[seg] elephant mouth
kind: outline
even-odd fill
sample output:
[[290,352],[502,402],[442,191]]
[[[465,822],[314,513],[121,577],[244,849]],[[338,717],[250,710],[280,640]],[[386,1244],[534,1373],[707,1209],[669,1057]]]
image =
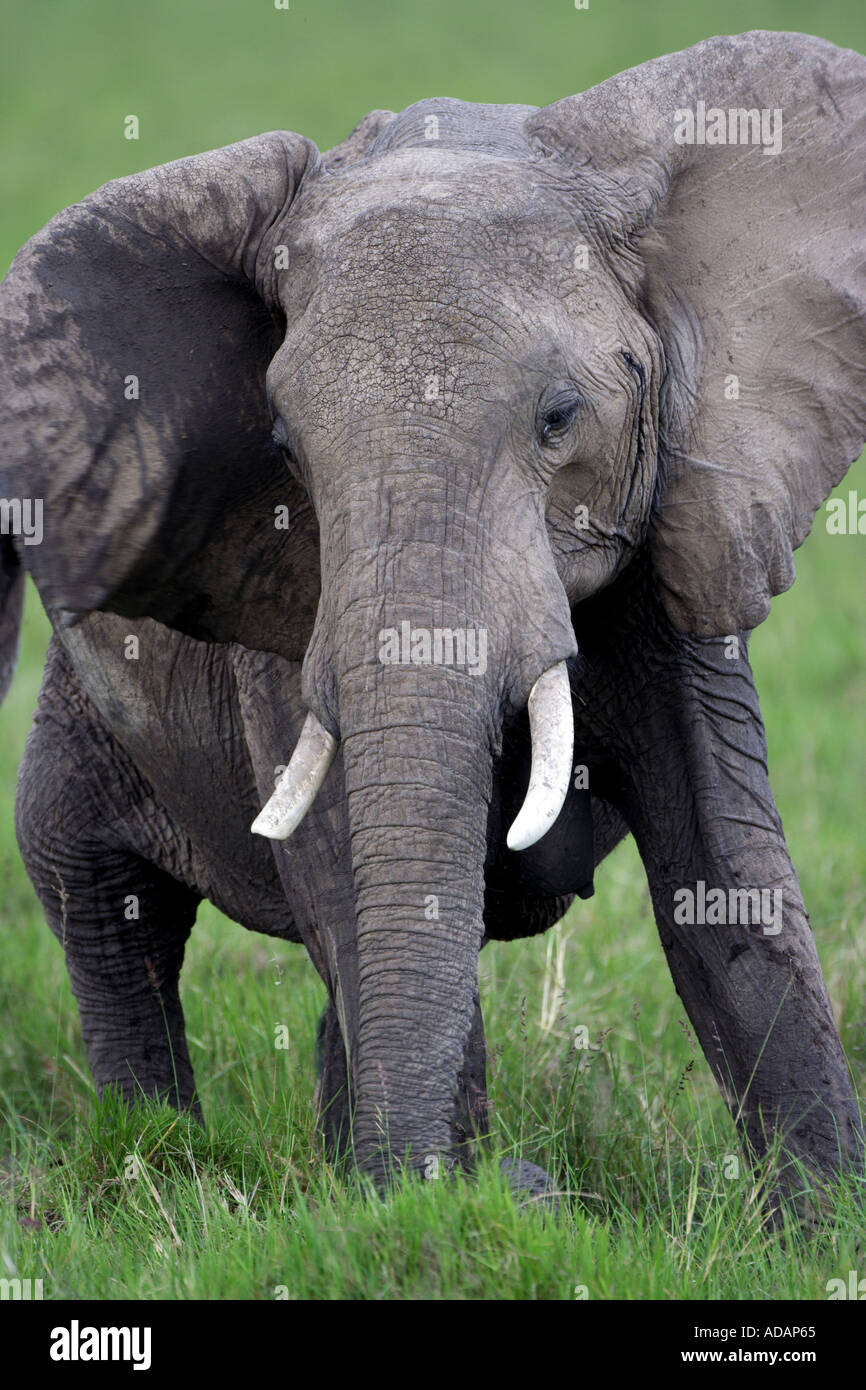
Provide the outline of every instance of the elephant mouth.
[[[507,844],[512,851],[526,850],[543,838],[559,816],[569,789],[573,759],[574,733],[570,686],[566,661],[560,661],[541,674],[531,688],[528,703],[532,750],[530,780],[523,804],[508,833]],[[271,797],[250,827],[252,832],[274,840],[286,840],[295,830],[313,804],[337,753],[338,743],[311,711],[307,716],[297,746]]]

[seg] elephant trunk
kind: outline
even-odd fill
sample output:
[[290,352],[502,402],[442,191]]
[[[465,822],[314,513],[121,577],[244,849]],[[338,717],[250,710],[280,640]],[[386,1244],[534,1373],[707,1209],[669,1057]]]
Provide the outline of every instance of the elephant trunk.
[[360,1001],[356,1080],[355,1150],[360,1162],[383,1181],[391,1160],[438,1172],[438,1158],[448,1159],[453,1145],[458,1082],[473,1019],[478,959],[483,933],[483,873],[492,764],[487,713],[480,698],[467,698],[466,681],[447,669],[430,667],[419,687],[419,671],[388,672],[388,691],[372,698],[363,673],[349,672],[341,682],[340,703],[344,731],[343,752],[355,883]]
[[533,690],[530,714],[537,741],[531,784],[517,837],[520,847],[543,834],[561,807],[572,763],[571,709],[564,660],[576,649],[567,601],[547,549],[543,517],[528,504],[490,507],[483,512],[455,505],[455,464],[426,457],[356,470],[349,485],[341,475],[316,502],[322,534],[322,595],[315,631],[304,663],[303,694],[311,713],[295,757],[254,827],[282,839],[310,805],[340,737],[356,901],[358,1003],[356,1036],[347,1037],[355,1101],[353,1132],[357,1160],[383,1184],[392,1161],[438,1172],[438,1160],[457,1157],[460,1077],[476,1015],[477,961],[482,939],[488,811],[503,708],[524,706]]

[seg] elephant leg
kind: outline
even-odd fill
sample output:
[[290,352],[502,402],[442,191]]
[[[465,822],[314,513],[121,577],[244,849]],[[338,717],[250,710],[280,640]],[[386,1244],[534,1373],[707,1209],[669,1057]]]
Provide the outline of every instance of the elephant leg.
[[72,756],[68,734],[54,719],[37,717],[21,772],[16,810],[16,828],[22,856],[51,928],[63,947],[72,988],[77,1000],[88,1059],[99,1093],[114,1085],[130,1104],[143,1095],[162,1098],[201,1117],[186,1040],[178,980],[185,946],[200,899],[198,894],[125,846],[110,828],[118,812],[110,798],[118,769],[101,760],[95,742],[84,760],[80,738]]
[[486,1139],[489,1135],[485,1037],[479,996],[476,991],[474,1003],[474,1014],[469,1036],[464,1052],[463,1064],[458,1077],[457,1112],[455,1131],[459,1142],[470,1145],[474,1141]]
[[347,1156],[351,1146],[351,1090],[347,1054],[337,1012],[333,1002],[329,1001],[319,1020],[316,1039],[316,1056],[318,1079],[316,1094],[319,1126],[325,1141],[326,1151],[331,1161],[341,1161]]
[[863,1131],[813,936],[768,780],[766,742],[744,637],[697,640],[678,635],[654,612],[632,602],[618,625],[616,649],[588,625],[583,650],[596,702],[606,713],[605,739],[617,766],[607,789],[595,788],[619,804],[633,832],[647,872],[658,926],[673,978],[717,1081],[750,1148],[760,1156],[778,1138],[789,1156],[826,1175],[863,1167]]

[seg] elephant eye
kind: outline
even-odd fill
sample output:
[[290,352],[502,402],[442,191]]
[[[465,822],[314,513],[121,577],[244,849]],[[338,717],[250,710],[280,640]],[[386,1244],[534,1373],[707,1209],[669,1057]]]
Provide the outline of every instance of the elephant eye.
[[271,446],[275,452],[291,457],[292,453],[289,438],[289,432],[285,422],[280,416],[273,423],[270,439]]
[[565,434],[577,415],[581,404],[580,398],[574,388],[570,387],[546,394],[539,403],[536,421],[536,431],[540,442],[545,445],[556,444]]

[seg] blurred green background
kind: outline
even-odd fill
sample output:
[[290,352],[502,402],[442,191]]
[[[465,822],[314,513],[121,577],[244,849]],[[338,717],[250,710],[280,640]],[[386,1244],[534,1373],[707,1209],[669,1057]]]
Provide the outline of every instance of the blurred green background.
[[[567,0],[518,4],[499,0],[294,0],[282,11],[266,0],[50,0],[25,7],[4,0],[0,52],[0,258],[4,268],[20,244],[57,211],[111,178],[275,128],[298,130],[328,149],[372,107],[398,109],[422,97],[447,95],[482,101],[544,104],[598,82],[614,72],[717,33],[759,28],[805,30],[862,50],[866,47],[866,8],[861,0],[730,0],[723,6],[696,6],[693,0],[592,0],[584,12]],[[641,1130],[651,1158],[684,1121],[682,1107],[696,1097],[730,1147],[729,1123],[702,1059],[692,1068],[693,1046],[658,945],[640,863],[630,842],[599,873],[597,897],[578,907],[548,939],[490,948],[481,959],[494,1097],[501,1132],[521,1135],[527,1155],[549,1163],[557,1144],[598,1195],[627,1203],[628,1136]],[[861,1089],[866,1072],[866,851],[863,830],[866,742],[861,721],[866,703],[866,536],[829,537],[819,514],[814,534],[798,555],[799,581],[753,638],[752,653],[768,731],[772,780],[812,918],[845,1045]],[[38,687],[46,637],[45,619],[31,590],[19,670],[2,714],[0,753],[0,854],[2,858],[0,1005],[7,1022],[0,1038],[0,1085],[9,1129],[2,1168],[16,1185],[26,1140],[30,1212],[38,1212],[50,1167],[33,1135],[47,1133],[93,1103],[77,1019],[61,958],[19,862],[12,824],[15,778]],[[299,1099],[292,1123],[302,1131],[312,1117],[312,1034],[323,991],[302,952],[241,932],[206,907],[190,945],[183,989],[193,1056],[209,1116],[246,1116],[288,1091]],[[606,1063],[579,1082],[583,1100],[564,1111],[553,1081],[569,1063],[572,1029],[580,1023],[603,1037]],[[65,1285],[55,1265],[55,1287],[74,1293],[89,1285],[87,1267],[70,1252]],[[289,1020],[293,1051],[273,1057],[273,1019]],[[866,494],[866,471],[862,459],[842,486]],[[140,139],[124,139],[126,116],[139,117]],[[622,1138],[616,1165],[606,1159],[614,1132]],[[616,1075],[627,1098],[610,1107]],[[166,1287],[152,1272],[145,1289]]]
[[[4,0],[0,65],[0,128],[4,132],[0,169],[0,252],[5,260],[50,215],[111,178],[275,128],[297,130],[326,148],[342,139],[364,113],[377,107],[395,110],[428,95],[543,105],[647,59],[690,45],[710,35],[758,28],[802,30],[861,50],[866,42],[866,12],[860,0],[730,0],[720,7],[690,0],[590,0],[589,10],[577,11],[569,0],[302,0],[289,0],[289,10],[276,10],[272,0],[45,0],[29,7]],[[139,141],[123,139],[123,117],[139,116]]]

